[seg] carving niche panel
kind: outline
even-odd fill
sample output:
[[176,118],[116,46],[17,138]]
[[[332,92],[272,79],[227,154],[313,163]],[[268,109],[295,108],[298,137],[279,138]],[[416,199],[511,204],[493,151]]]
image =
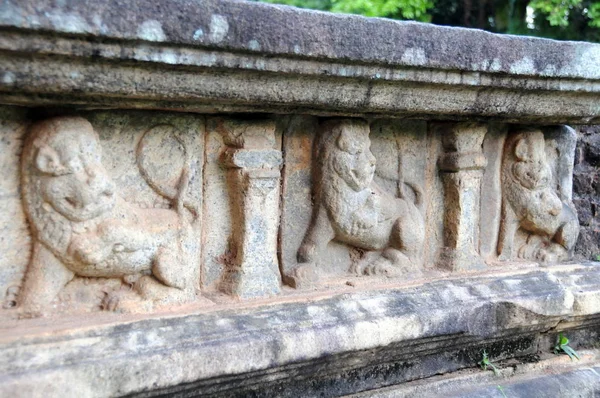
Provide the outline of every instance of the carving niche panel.
[[498,245],[499,260],[511,260],[520,259],[537,261],[543,263],[552,263],[570,258],[579,233],[579,221],[571,198],[573,159],[576,141],[576,133],[567,127],[557,130],[549,130],[545,133],[538,129],[524,128],[516,129],[509,134],[505,143],[501,173],[502,177],[502,216]]
[[420,277],[423,269],[423,245],[425,237],[424,200],[427,139],[425,122],[407,121],[379,121],[370,125],[362,119],[343,119],[319,120],[299,117],[292,120],[285,135],[284,144],[285,157],[284,198],[281,244],[283,277],[289,285],[297,287],[318,285],[320,279],[352,275],[398,277],[409,279]]
[[32,253],[14,300],[22,313],[33,315],[54,310],[85,309],[102,309],[130,311],[149,310],[156,306],[178,304],[194,300],[198,292],[199,280],[203,137],[204,121],[201,117],[134,114],[96,114],[48,118],[32,124],[28,129],[21,156],[21,196],[33,243]]

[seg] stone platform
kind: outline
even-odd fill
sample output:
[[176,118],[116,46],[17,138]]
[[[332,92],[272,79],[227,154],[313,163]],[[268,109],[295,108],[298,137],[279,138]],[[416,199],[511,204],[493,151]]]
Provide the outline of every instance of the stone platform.
[[[127,395],[158,396],[162,394],[216,396],[338,396],[426,378],[467,368],[476,368],[485,349],[495,361],[527,359],[540,353],[551,355],[557,332],[566,331],[577,349],[598,345],[600,323],[596,310],[600,289],[599,265],[574,264],[546,269],[514,269],[497,273],[434,281],[396,289],[389,286],[341,288],[329,297],[316,293],[297,294],[291,290],[277,300],[240,305],[224,304],[213,310],[188,308],[176,313],[159,313],[150,317],[113,314],[67,317],[48,325],[47,320],[38,319],[14,321],[3,325],[0,349],[3,355],[1,395],[45,396],[50,395],[116,396]],[[16,327],[20,330],[18,336],[11,332]],[[497,379],[485,377],[491,384]]]
[[536,363],[507,363],[509,368],[498,372],[498,375],[477,371],[461,371],[450,375],[438,376],[419,382],[407,383],[399,387],[386,388],[352,395],[354,397],[375,397],[380,398],[405,396],[436,397],[441,395],[449,397],[474,397],[478,396],[495,397],[553,397],[557,396],[566,397],[593,397],[597,395],[600,387],[598,350],[581,351],[582,359],[574,364],[567,356],[542,359],[536,358]]
[[[593,164],[582,165],[575,126],[600,122],[600,45],[491,34],[481,31],[333,14],[241,1],[6,0],[0,6],[0,313],[0,396],[180,396],[503,396],[597,394],[598,349],[600,328],[600,264],[575,257],[576,252],[593,259],[592,192],[572,198],[574,163],[579,187]],[[578,363],[551,352],[560,332],[583,357]],[[498,376],[478,369],[484,350],[501,369]]]

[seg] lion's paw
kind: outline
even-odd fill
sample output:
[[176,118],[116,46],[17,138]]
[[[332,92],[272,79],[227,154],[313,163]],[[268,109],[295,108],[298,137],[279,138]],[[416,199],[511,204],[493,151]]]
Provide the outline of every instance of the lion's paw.
[[390,260],[384,257],[380,257],[372,263],[367,266],[363,271],[365,275],[376,276],[385,276],[389,278],[400,276],[405,273],[403,269],[397,266]]
[[317,285],[320,279],[316,267],[312,264],[302,264],[293,269],[287,277],[287,283],[291,286],[297,289],[301,289],[313,287]]
[[567,257],[567,251],[561,246],[557,244],[552,244],[548,247],[539,249],[535,255],[536,260],[544,264],[549,264],[556,263]]
[[103,298],[100,305],[101,310],[106,311],[116,311],[118,307],[120,299],[120,296],[111,292],[112,293],[106,293]]
[[298,263],[310,263],[312,262],[315,255],[316,249],[316,245],[311,243],[303,243],[300,247],[297,252],[297,259]]
[[136,293],[126,288],[123,288],[104,292],[104,296],[101,301],[100,308],[103,311],[130,313],[134,313],[142,310],[141,302]]

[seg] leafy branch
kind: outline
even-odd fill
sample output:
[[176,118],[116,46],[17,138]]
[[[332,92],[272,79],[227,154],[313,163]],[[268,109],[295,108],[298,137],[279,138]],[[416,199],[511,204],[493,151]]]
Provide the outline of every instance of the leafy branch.
[[574,349],[569,346],[569,339],[561,332],[557,338],[557,342],[554,348],[554,354],[558,354],[562,352],[566,353],[570,358],[572,360],[575,358],[579,360],[581,358]]
[[498,376],[499,374],[499,370],[490,360],[488,355],[486,351],[484,350],[482,355],[482,359],[478,364],[484,371],[488,369],[488,367],[491,368],[495,375]]

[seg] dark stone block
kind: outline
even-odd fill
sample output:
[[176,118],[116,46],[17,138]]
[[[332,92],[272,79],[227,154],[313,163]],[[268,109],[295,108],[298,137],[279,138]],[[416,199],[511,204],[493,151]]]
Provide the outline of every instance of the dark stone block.
[[587,170],[584,171],[578,170],[573,174],[573,186],[575,194],[580,197],[588,195],[594,194],[597,183],[595,183],[596,176]]
[[592,206],[589,199],[574,199],[573,202],[577,210],[578,214],[579,222],[581,226],[589,226],[593,218],[592,210]]
[[591,228],[581,228],[579,238],[575,247],[575,254],[581,258],[596,261],[600,261],[600,228],[595,229]]

